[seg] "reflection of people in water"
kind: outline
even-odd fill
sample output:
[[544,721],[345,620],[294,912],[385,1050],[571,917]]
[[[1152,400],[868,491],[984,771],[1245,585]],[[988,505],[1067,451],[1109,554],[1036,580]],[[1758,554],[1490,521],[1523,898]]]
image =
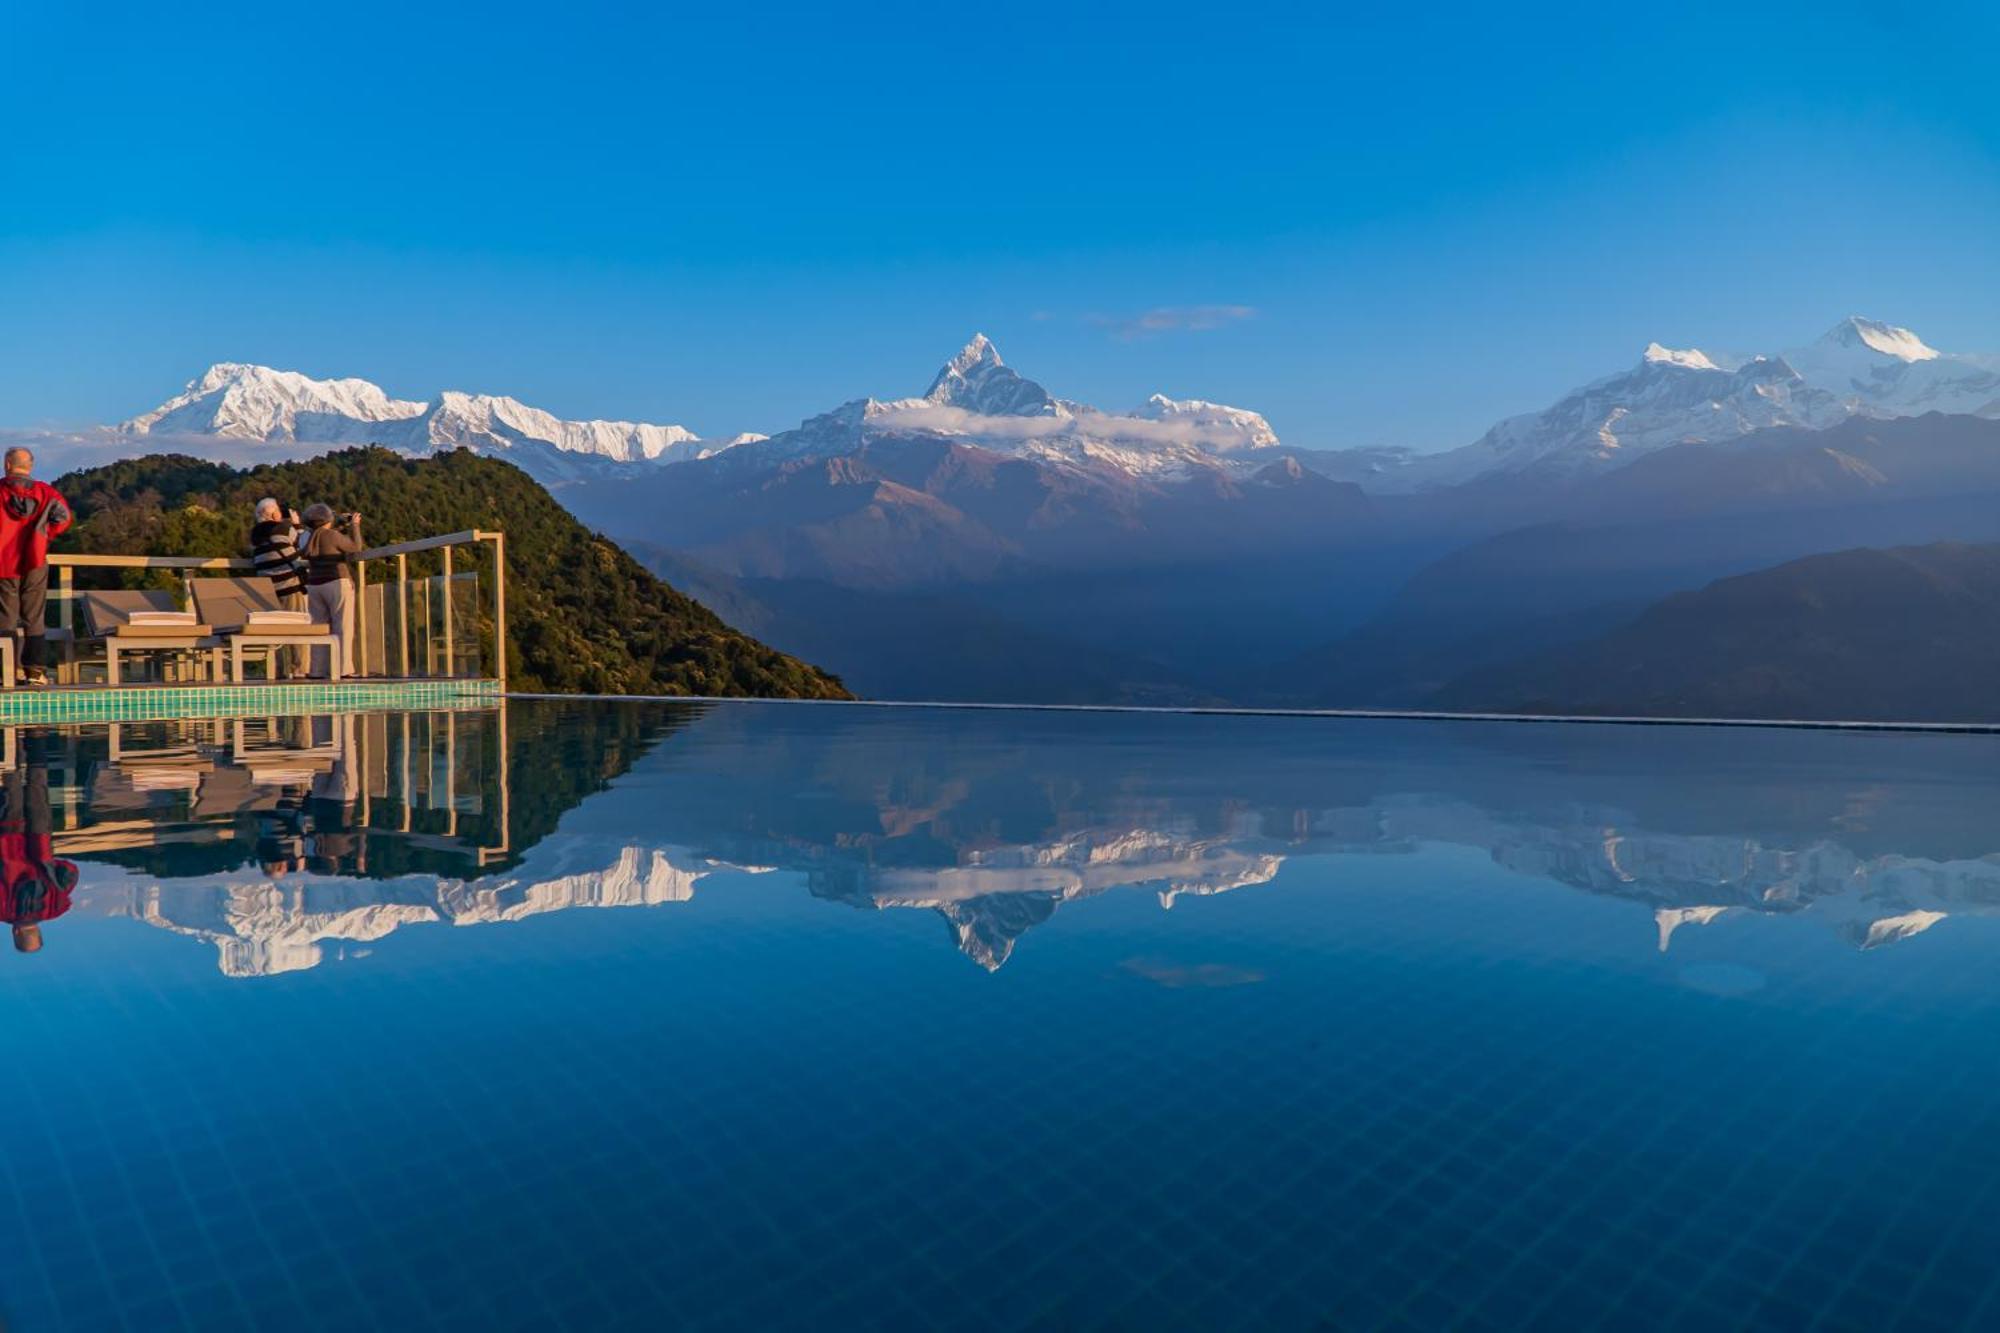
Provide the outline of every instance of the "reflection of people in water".
[[54,857],[51,836],[53,825],[50,809],[46,766],[32,762],[4,776],[4,809],[0,809],[0,918],[11,925],[15,948],[24,953],[38,952],[42,946],[41,924],[67,913],[79,875],[75,863]]
[[311,817],[312,853],[306,867],[317,873],[334,874],[347,870],[366,871],[365,843],[357,831],[356,813],[360,794],[360,777],[355,754],[355,717],[348,714],[313,720],[316,734],[323,725],[329,732],[335,753],[331,767],[314,778],[306,808]]
[[282,791],[271,808],[257,813],[257,856],[264,873],[276,878],[305,868],[306,829],[305,802],[302,784]]

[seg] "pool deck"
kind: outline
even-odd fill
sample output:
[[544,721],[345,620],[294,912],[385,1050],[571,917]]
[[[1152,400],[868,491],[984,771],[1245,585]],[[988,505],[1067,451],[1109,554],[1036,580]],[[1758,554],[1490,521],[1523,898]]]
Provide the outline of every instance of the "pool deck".
[[362,678],[337,681],[259,682],[236,684],[159,684],[0,689],[0,725],[330,713],[385,708],[421,709],[490,706],[503,698],[504,685],[492,679],[453,678],[443,679]]
[[469,678],[376,678],[338,681],[64,686],[41,689],[0,690],[0,725],[328,713],[380,709],[427,709],[493,706],[505,699],[582,700],[694,704],[726,703],[919,710],[1013,711],[1569,725],[1764,728],[1874,732],[2000,734],[2000,722],[1535,714],[1382,709],[1315,709],[968,702],[924,700],[811,700],[700,696],[559,694],[508,690],[503,681]]

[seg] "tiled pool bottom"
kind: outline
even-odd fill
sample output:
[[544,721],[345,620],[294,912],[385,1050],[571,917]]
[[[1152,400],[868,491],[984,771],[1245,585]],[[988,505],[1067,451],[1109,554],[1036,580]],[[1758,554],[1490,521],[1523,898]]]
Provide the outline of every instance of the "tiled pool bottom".
[[[1576,887],[1588,867],[1531,861],[1522,814],[1488,797],[1478,846],[1437,836],[1363,847],[1363,829],[1248,870],[1223,856],[1273,845],[1245,816],[1291,788],[1302,810],[1354,807],[1353,777],[1377,773],[1377,822],[1404,817],[1394,791],[1422,790],[1433,813],[1481,783],[1517,791],[1530,776],[1606,800],[1604,775],[1563,771],[1550,754],[1466,748],[1394,727],[1293,740],[1265,725],[1236,743],[1223,722],[1163,737],[1115,724],[823,721],[796,709],[751,717],[720,710],[688,716],[495,883],[555,886],[638,842],[696,881],[650,869],[654,906],[415,924],[335,945],[318,967],[230,978],[189,930],[255,929],[243,897],[228,918],[195,910],[211,882],[154,866],[162,928],[82,910],[50,926],[47,951],[0,967],[9,1136],[0,1164],[1,1285],[10,1329],[205,1328],[1976,1328],[1993,1326],[2000,1171],[1996,923],[1972,914],[1872,948],[1797,913],[1736,912],[1658,942],[1651,908]],[[1111,886],[1039,916],[992,971],[935,910],[891,910],[904,888],[949,901],[954,871],[993,872],[1132,818],[1188,850],[1168,874]],[[1895,814],[1912,751],[1871,746],[1830,784],[1868,797],[1838,814],[1863,855],[1976,867],[1980,829],[1926,829]],[[1718,765],[1683,854],[1754,822],[1767,849],[1781,832],[1746,806],[1742,770]],[[1039,808],[1057,771],[1076,785],[1055,811]],[[1768,779],[1783,763],[1742,750],[1740,765]],[[790,789],[757,793],[770,771],[795,774]]]

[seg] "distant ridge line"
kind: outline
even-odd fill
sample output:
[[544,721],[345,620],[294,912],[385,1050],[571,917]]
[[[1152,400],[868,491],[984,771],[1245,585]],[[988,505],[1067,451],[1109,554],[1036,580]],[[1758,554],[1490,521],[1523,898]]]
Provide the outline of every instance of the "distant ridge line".
[[1576,715],[1420,710],[1025,703],[956,701],[830,700],[739,697],[508,692],[508,699],[791,705],[857,708],[1026,711],[1422,721],[1757,728],[1879,732],[1920,732],[1966,734],[2000,734],[2000,722],[1892,721],[1618,715]]

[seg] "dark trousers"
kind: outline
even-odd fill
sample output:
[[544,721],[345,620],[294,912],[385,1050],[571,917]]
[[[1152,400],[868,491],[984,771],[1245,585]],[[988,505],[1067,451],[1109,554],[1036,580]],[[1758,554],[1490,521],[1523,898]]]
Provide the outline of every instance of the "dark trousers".
[[45,609],[49,568],[44,566],[30,570],[16,578],[0,578],[0,635],[11,635],[19,628],[25,635],[20,661],[21,668],[42,668],[45,664],[46,613]]

